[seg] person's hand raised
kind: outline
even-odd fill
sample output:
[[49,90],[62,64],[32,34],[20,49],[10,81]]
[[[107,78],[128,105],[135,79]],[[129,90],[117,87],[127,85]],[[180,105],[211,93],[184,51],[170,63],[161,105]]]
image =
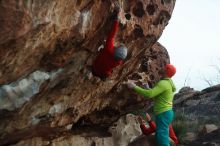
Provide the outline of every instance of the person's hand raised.
[[129,81],[129,82],[126,83],[127,87],[130,89],[134,89],[136,85],[134,82]]
[[147,112],[146,114],[146,118],[148,122],[151,121],[151,118],[149,114]]

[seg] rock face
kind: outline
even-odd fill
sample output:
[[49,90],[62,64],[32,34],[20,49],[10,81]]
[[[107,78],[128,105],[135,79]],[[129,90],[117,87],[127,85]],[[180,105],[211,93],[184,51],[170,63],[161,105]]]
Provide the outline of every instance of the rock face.
[[210,133],[206,134],[203,136],[194,141],[187,145],[188,146],[219,146],[220,144],[220,138],[219,140],[220,136],[220,129],[218,129]]
[[72,135],[71,133],[63,135],[50,141],[37,137],[30,139],[21,141],[13,146],[38,146],[47,145],[49,144],[55,146],[67,146],[71,145],[76,146],[127,146],[130,142],[131,141],[141,134],[141,131],[137,122],[134,115],[129,114],[125,116],[124,116],[119,120],[111,127],[109,128],[109,132],[111,132],[112,136],[110,137],[104,133],[108,133],[106,132],[101,134],[97,132],[99,131],[95,131],[88,133],[89,132],[81,134],[81,136],[77,135]]
[[[220,85],[215,85],[217,86],[210,87],[205,89],[201,91],[196,91],[189,87],[184,87],[184,88],[180,90],[180,92],[175,95],[175,109],[174,107],[175,115],[176,117],[181,116],[182,121],[182,125],[186,125],[186,130],[185,128],[186,134],[185,136],[182,141],[187,143],[192,142],[191,146],[192,145],[212,145],[211,142],[219,144],[219,134],[218,130],[215,133],[214,130],[215,130],[219,128],[220,112]],[[175,125],[175,119],[173,124]],[[196,140],[193,143],[192,140]],[[213,134],[211,134],[213,130]]]
[[219,122],[218,122],[220,119],[219,115],[220,113],[220,105],[219,107],[220,101],[220,86],[218,85],[216,86],[210,87],[205,89],[201,91],[195,91],[189,88],[184,92],[179,93],[175,95],[175,99],[177,97],[176,101],[183,101],[181,102],[176,102],[175,108],[177,112],[184,111],[184,114],[190,119],[187,119],[193,122],[200,122],[204,124],[215,124],[219,125]]
[[[69,135],[76,134],[76,138],[83,138],[80,133],[91,133],[98,130],[98,133],[103,133],[121,116],[136,109],[150,103],[130,92],[124,87],[123,82],[129,80],[134,80],[139,84],[146,81],[151,86],[160,79],[159,72],[165,63],[169,63],[169,57],[165,48],[156,42],[161,35],[171,16],[172,11],[176,0],[157,0],[153,1],[145,0],[123,0],[119,1],[124,15],[121,20],[126,24],[120,26],[116,39],[116,43],[123,42],[128,49],[128,57],[124,64],[114,70],[113,75],[104,82],[98,78],[90,75],[90,71],[92,63],[98,53],[98,48],[103,45],[113,21],[114,15],[114,1],[106,0],[89,0],[85,1],[79,0],[74,1],[70,0],[1,0],[0,3],[0,56],[1,60],[0,65],[0,82],[1,86],[0,95],[1,95],[0,102],[2,106],[0,113],[0,145],[4,145],[14,144],[22,140],[33,139],[32,143],[40,142],[40,139],[44,139],[45,145],[58,138],[62,135]],[[45,76],[37,78],[42,75],[33,76],[37,72]],[[67,142],[60,138],[58,143]]]
[[[51,0],[47,1],[41,0],[37,1],[29,0],[13,1],[2,0],[0,7],[0,25],[1,29],[0,33],[1,57],[1,63],[0,84],[9,83],[7,82],[13,81],[37,69],[48,69],[62,67],[73,59],[80,55],[83,61],[81,64],[86,64],[89,58],[97,54],[97,48],[104,43],[103,42],[111,25],[111,14],[113,10],[113,3],[110,1],[97,1],[91,0],[85,1],[79,0],[75,1],[67,0]],[[131,55],[137,55],[136,48],[140,51],[156,42],[171,16],[171,12],[175,3],[171,0],[165,3],[160,0],[153,2],[140,0],[137,2],[134,0],[129,1],[121,1],[124,13],[126,17],[123,18],[127,23],[119,33],[118,40],[123,40],[128,47],[130,52],[135,53]]]

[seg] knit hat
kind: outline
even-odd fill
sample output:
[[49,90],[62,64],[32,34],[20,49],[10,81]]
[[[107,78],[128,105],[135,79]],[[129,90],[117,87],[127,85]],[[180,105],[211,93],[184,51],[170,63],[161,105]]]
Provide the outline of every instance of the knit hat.
[[166,76],[170,78],[173,76],[174,76],[174,75],[176,72],[176,68],[171,64],[166,64],[165,69]]
[[115,47],[114,56],[115,60],[124,60],[126,58],[127,54],[127,48],[122,44],[120,44],[120,46],[116,48]]

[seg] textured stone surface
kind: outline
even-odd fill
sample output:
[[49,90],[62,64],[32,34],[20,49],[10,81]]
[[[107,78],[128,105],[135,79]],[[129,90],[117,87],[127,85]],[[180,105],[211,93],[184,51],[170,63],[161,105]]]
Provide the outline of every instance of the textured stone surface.
[[[126,146],[134,139],[141,134],[141,131],[139,125],[135,119],[134,115],[129,114],[125,116],[123,116],[119,121],[115,122],[113,126],[109,128],[109,132],[111,132],[112,136],[113,137],[109,137],[93,132],[92,135],[94,136],[90,136],[89,133],[82,133],[81,136],[77,135],[71,135],[71,133],[62,136],[51,141],[46,140],[39,137],[21,141],[13,146],[38,146],[47,145],[49,144],[53,146],[67,146],[71,145],[76,146],[104,146]],[[82,135],[86,135],[88,136],[84,137]]]
[[[189,145],[212,145],[212,141],[215,144],[219,145],[219,141],[216,139],[219,139],[219,132],[213,134],[213,138],[210,133],[219,128],[220,112],[220,106],[219,108],[220,100],[220,90],[219,85],[215,85],[217,86],[209,87],[201,91],[194,91],[192,88],[186,87],[179,91],[181,92],[176,94],[174,99],[177,101],[174,109],[176,117],[180,116],[184,117],[182,119],[182,124],[187,126],[185,128],[186,134],[182,141],[188,144],[188,143],[192,142],[193,143]],[[175,119],[174,122],[175,124]],[[181,126],[180,129],[181,131]],[[207,137],[208,139],[205,138]]]
[[220,134],[220,129],[218,129],[210,133],[208,133],[194,141],[189,144],[185,145],[188,146],[198,146],[196,145],[201,146],[219,146],[220,144],[220,138],[219,140]]
[[[149,101],[144,101],[143,98],[131,93],[124,87],[123,82],[130,80],[134,80],[140,85],[144,82],[148,82],[150,86],[159,80],[159,73],[164,64],[169,62],[169,57],[165,48],[156,42],[161,35],[171,16],[175,1],[155,0],[156,1],[144,0],[124,0],[120,1],[123,12],[122,20],[126,24],[120,27],[116,39],[116,43],[123,42],[128,48],[128,57],[124,64],[114,70],[113,75],[104,82],[97,78],[89,75],[90,69],[92,62],[98,53],[98,48],[103,45],[113,21],[114,1],[106,0],[99,1],[93,0],[81,1],[83,0],[19,0],[0,0],[0,56],[1,60],[0,65],[0,83],[2,86],[14,85],[6,92],[15,94],[14,98],[20,98],[20,89],[19,82],[27,78],[37,70],[50,75],[57,72],[59,73],[44,79],[39,85],[37,94],[36,92],[24,102],[17,104],[18,99],[11,100],[10,95],[6,94],[0,98],[0,102],[7,100],[8,106],[1,108],[0,115],[0,145],[5,144],[17,143],[22,140],[31,139],[46,139],[46,143],[64,134],[69,134],[70,124],[73,124],[73,131],[78,134],[87,129],[86,133],[100,129],[106,129],[122,115],[135,110],[149,103]],[[101,133],[106,130],[97,130]]]
[[203,128],[202,133],[204,134],[211,133],[213,131],[218,129],[218,127],[216,125],[212,124],[206,124]]
[[[14,0],[9,1],[5,0],[1,0],[0,9],[0,28],[1,26],[0,35],[0,53],[1,61],[0,65],[1,69],[0,76],[0,84],[15,80],[22,76],[40,68],[51,70],[53,68],[62,67],[73,59],[75,55],[81,52],[84,56],[83,61],[85,61],[93,55],[91,52],[97,52],[97,48],[101,45],[111,24],[110,16],[113,9],[112,1],[96,1],[92,0],[84,1],[78,0],[74,1],[70,0],[50,0],[46,1],[42,0],[22,0],[18,1]],[[161,34],[171,15],[171,11],[173,10],[174,2],[172,1],[163,5],[160,0],[153,2],[140,0],[137,2],[134,0],[128,1],[121,1],[124,13],[130,16],[130,18],[119,34],[118,40],[123,40],[128,47],[130,52],[136,48],[131,44],[135,43],[137,48],[141,51],[144,43],[137,45],[138,42],[138,38],[142,37],[142,42],[146,42],[146,46],[155,42],[156,40]],[[122,18],[126,21],[126,16]]]

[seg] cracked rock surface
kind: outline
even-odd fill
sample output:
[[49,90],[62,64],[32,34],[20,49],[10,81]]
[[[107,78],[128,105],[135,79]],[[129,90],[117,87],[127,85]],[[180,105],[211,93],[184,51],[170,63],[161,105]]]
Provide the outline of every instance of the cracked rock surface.
[[91,66],[93,61],[98,54],[98,48],[103,45],[113,22],[114,18],[114,0],[46,0],[0,0],[0,7],[0,77],[0,145],[6,145],[15,144],[27,140],[40,141],[40,139],[44,139],[40,145],[50,145],[52,141],[58,138],[61,145],[70,141],[61,136],[81,138],[85,135],[97,133],[109,136],[108,128],[122,116],[139,108],[151,103],[147,101],[128,90],[123,83],[129,80],[134,80],[139,86],[146,82],[152,87],[160,78],[159,73],[165,64],[169,62],[169,55],[165,48],[157,42],[170,18],[175,4],[175,0],[119,0],[123,13],[122,20],[125,24],[120,26],[116,39],[116,44],[123,42],[128,49],[128,56],[124,64],[114,69],[113,75],[105,81],[91,75]]

